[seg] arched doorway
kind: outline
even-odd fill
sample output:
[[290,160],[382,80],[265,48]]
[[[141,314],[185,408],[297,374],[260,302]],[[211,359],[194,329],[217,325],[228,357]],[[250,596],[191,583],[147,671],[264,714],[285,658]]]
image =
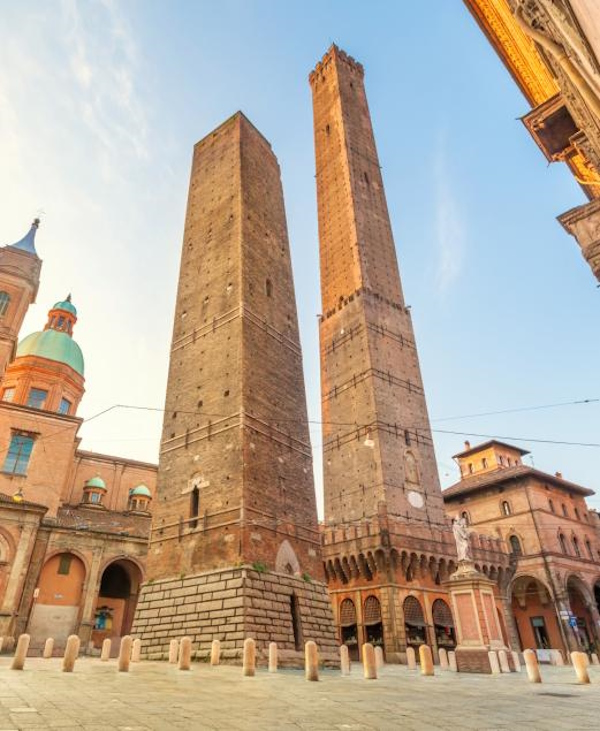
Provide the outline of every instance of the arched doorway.
[[125,559],[119,559],[107,565],[102,574],[98,596],[96,602],[94,618],[94,628],[92,632],[92,641],[95,647],[100,647],[105,638],[115,638],[123,636],[129,633],[133,620],[141,579],[141,572],[135,563]]
[[448,650],[454,649],[456,645],[455,627],[453,617],[449,606],[443,599],[436,599],[433,604],[432,611],[436,641],[438,648],[444,648]]
[[585,586],[581,580],[575,576],[571,576],[567,581],[567,588],[570,610],[573,618],[571,626],[580,649],[589,654],[595,651],[594,646],[594,639],[593,618],[587,605],[586,596],[587,592]]
[[536,578],[529,576],[520,576],[513,581],[511,589],[512,595],[511,606],[522,650],[529,649],[545,650],[552,649],[564,649],[554,603],[546,586]]
[[407,647],[414,647],[418,659],[418,650],[421,644],[427,644],[426,624],[423,611],[421,604],[417,598],[413,596],[408,596],[405,600],[403,605],[406,639]]
[[68,551],[53,556],[47,561],[42,569],[35,595],[35,603],[33,607],[27,629],[33,645],[42,644],[49,637],[53,637],[57,646],[64,645],[69,634],[77,634],[80,616],[81,599],[86,573],[85,567],[81,559]]
[[380,602],[376,596],[371,595],[366,598],[364,603],[363,614],[363,619],[365,627],[365,633],[366,641],[374,645],[383,647],[383,629]]
[[359,650],[358,633],[356,609],[354,602],[351,599],[347,598],[341,602],[340,609],[341,642],[347,646],[349,651],[350,659],[357,661],[359,660]]

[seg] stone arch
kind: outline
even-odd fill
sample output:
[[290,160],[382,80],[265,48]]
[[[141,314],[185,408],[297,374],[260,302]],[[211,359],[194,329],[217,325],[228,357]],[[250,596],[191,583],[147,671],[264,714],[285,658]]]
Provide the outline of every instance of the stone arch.
[[0,527],[0,563],[5,562],[11,562],[15,553],[15,542],[11,535]]
[[453,649],[456,645],[455,625],[453,615],[449,604],[444,599],[436,598],[432,605],[432,616],[435,635],[438,648]]
[[105,562],[100,575],[100,581],[95,600],[94,613],[94,626],[91,639],[95,647],[100,647],[105,638],[117,638],[129,633],[131,629],[135,610],[143,577],[143,572],[138,562],[129,556],[115,556]]
[[522,650],[527,649],[560,649],[563,645],[560,623],[557,615],[552,593],[545,579],[537,576],[536,572],[523,573],[514,576],[508,587],[511,609]]
[[363,621],[365,629],[365,633],[366,641],[376,645],[383,646],[383,630],[381,606],[379,598],[375,594],[370,594],[365,598],[363,606]]
[[590,653],[594,651],[594,644],[597,639],[597,631],[592,610],[595,604],[595,597],[586,583],[578,573],[572,573],[565,577],[565,585],[570,609],[572,614],[576,619],[576,623],[574,635],[580,650]]
[[275,566],[275,572],[293,575],[300,575],[300,566],[294,550],[287,539],[281,543],[276,557]]

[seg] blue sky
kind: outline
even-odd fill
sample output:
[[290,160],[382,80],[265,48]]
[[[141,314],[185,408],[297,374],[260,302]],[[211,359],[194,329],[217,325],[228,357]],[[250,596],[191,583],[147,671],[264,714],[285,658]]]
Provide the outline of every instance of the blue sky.
[[[537,443],[532,440],[600,443],[600,403],[474,417],[468,415],[600,397],[599,290],[576,245],[554,218],[586,198],[561,165],[548,166],[519,120],[528,106],[460,0],[431,2],[275,1],[176,2],[137,0],[83,2],[23,0],[0,8],[0,243],[9,244],[21,237],[35,214],[43,212],[37,247],[44,262],[40,293],[25,322],[24,333],[41,328],[50,305],[71,291],[80,316],[75,333],[86,358],[86,394],[79,413],[87,418],[117,403],[162,408],[192,146],[237,109],[242,109],[271,142],[281,165],[295,275],[311,419],[319,420],[318,365],[318,250],[311,101],[307,75],[333,40],[362,63],[406,295],[412,311],[443,485],[458,478],[451,456],[479,434],[501,436],[531,450],[535,466],[599,490],[599,448]],[[161,413],[116,409],[82,427],[83,448],[156,461]],[[311,433],[319,473],[320,433],[317,425]]]

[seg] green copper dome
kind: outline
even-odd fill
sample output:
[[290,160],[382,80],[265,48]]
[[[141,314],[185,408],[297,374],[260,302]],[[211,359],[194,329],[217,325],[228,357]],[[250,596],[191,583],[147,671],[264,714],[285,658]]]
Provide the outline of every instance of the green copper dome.
[[97,476],[90,479],[85,483],[85,488],[97,488],[107,490],[104,480],[101,477]]
[[79,346],[66,332],[49,329],[39,332],[31,333],[18,344],[16,358],[31,355],[63,363],[69,366],[82,376],[84,375],[84,362],[83,355]]
[[130,490],[130,496],[142,496],[151,497],[151,493],[148,487],[143,484],[141,484],[136,487]]
[[52,308],[54,310],[63,310],[68,312],[77,317],[77,311],[75,307],[71,301],[71,296],[69,295],[66,300],[60,301],[54,304]]

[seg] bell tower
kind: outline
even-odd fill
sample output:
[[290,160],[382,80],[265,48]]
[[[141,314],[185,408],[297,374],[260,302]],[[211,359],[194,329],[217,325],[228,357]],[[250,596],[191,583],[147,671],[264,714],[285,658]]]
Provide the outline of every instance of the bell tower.
[[32,223],[30,230],[19,242],[0,248],[0,378],[4,373],[7,366],[15,357],[19,332],[30,304],[36,301],[42,262],[35,249],[35,237],[40,221],[36,218]]

